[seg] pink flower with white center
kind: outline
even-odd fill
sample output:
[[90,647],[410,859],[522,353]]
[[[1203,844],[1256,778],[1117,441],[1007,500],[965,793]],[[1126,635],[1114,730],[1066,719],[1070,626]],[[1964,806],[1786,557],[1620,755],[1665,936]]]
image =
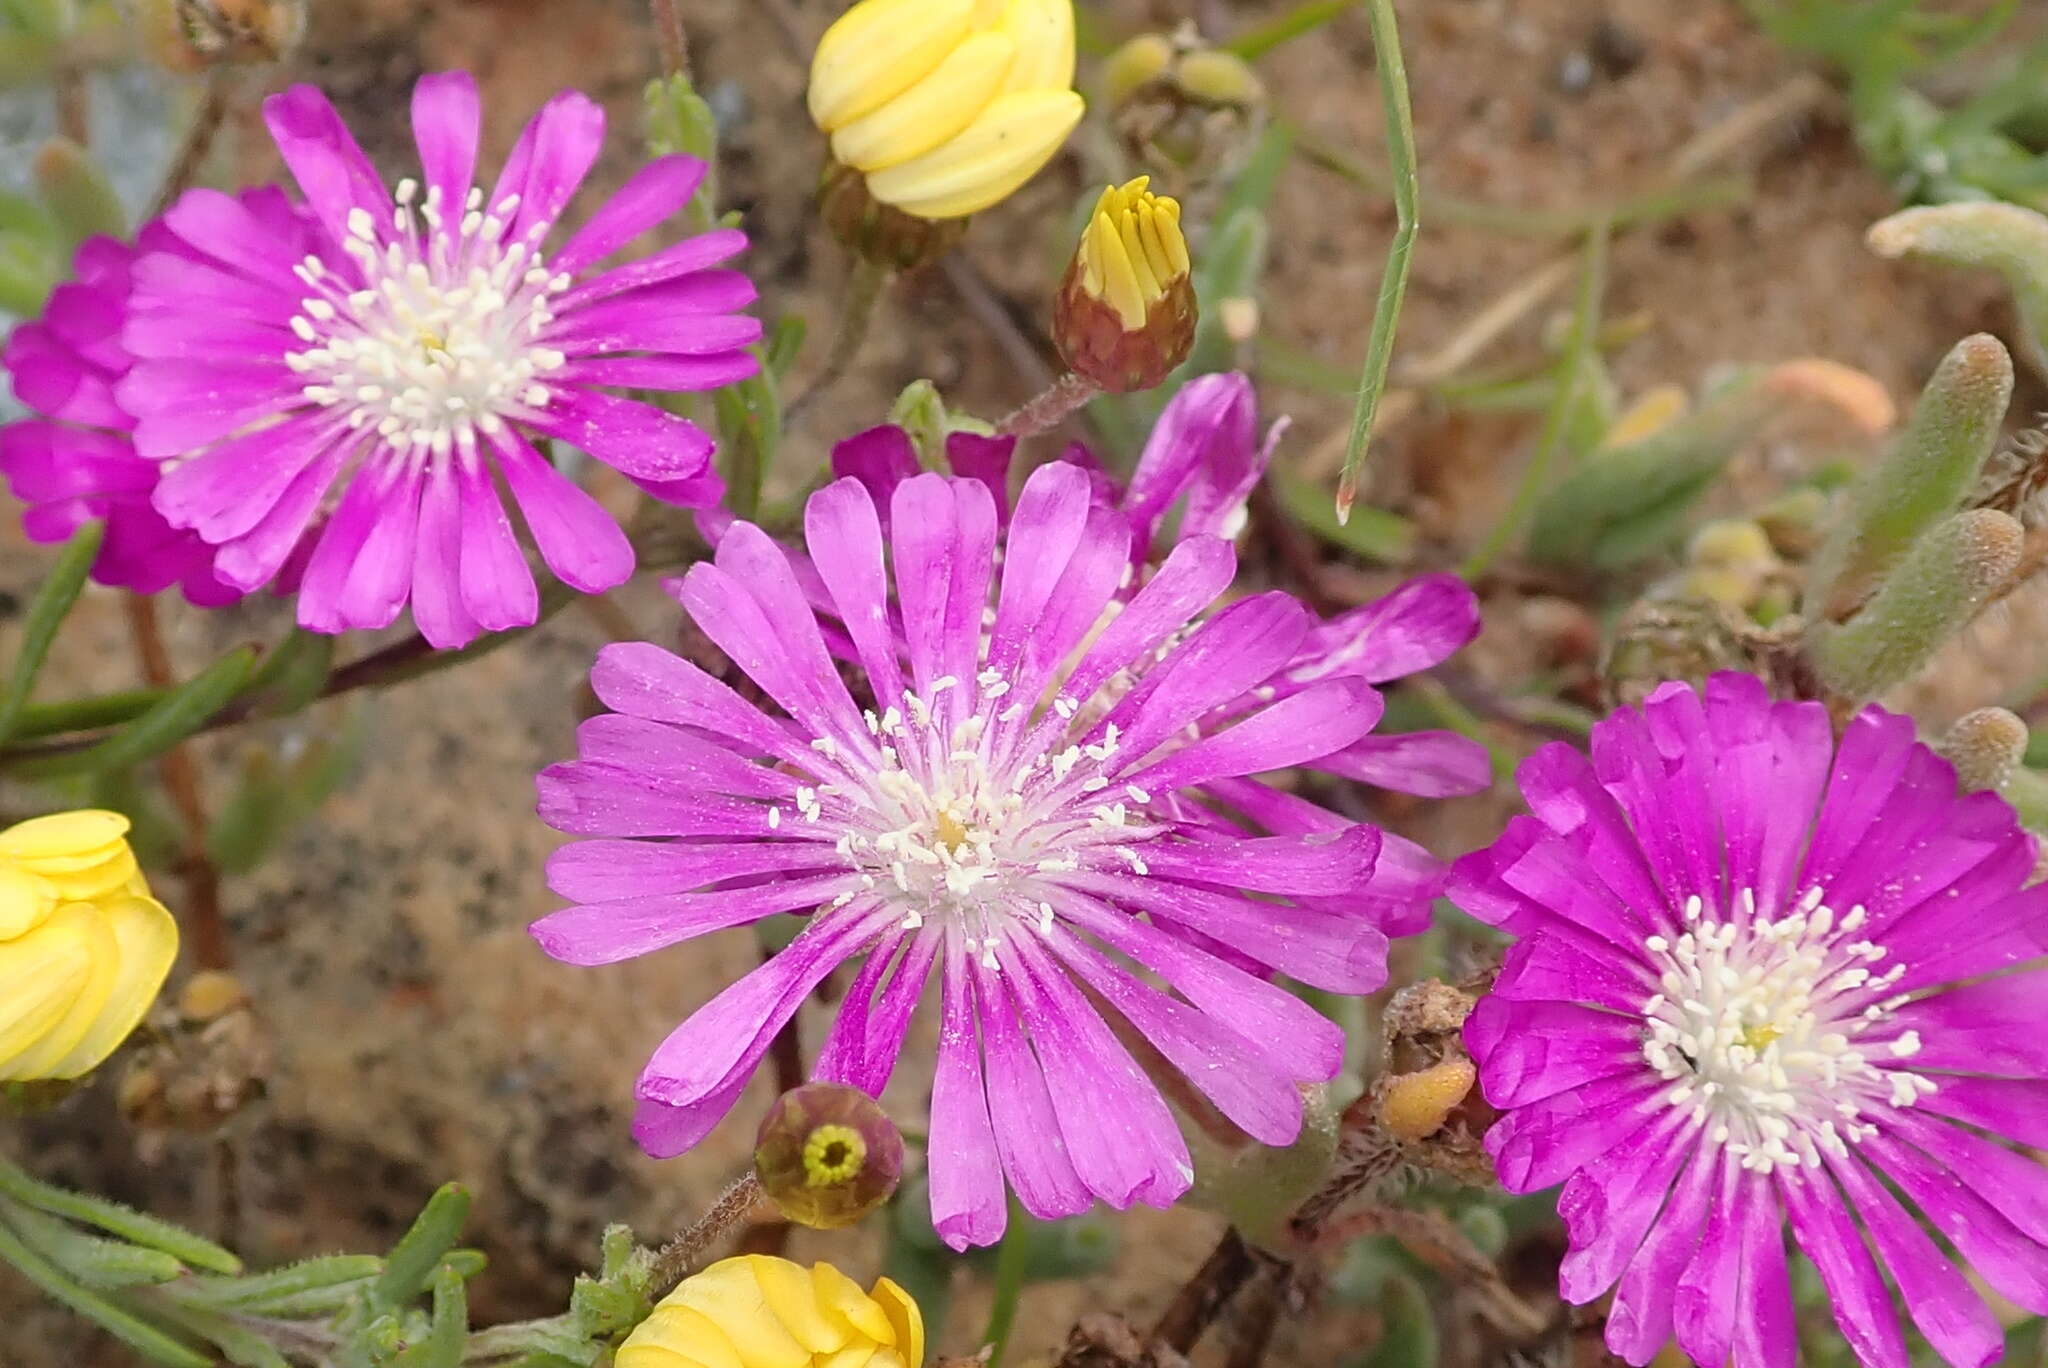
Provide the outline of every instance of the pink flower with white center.
[[508,493],[548,570],[578,591],[604,592],[632,574],[635,553],[615,519],[535,448],[539,438],[582,450],[667,502],[703,507],[719,497],[710,437],[689,422],[605,387],[694,392],[751,375],[759,322],[738,312],[755,297],[745,276],[711,268],[746,245],[736,229],[702,234],[609,270],[599,264],[685,206],[704,173],[701,163],[680,155],[652,161],[552,252],[545,243],[602,148],[603,111],[579,92],[558,94],[529,124],[488,192],[474,182],[481,110],[469,75],[448,72],[418,82],[411,114],[423,173],[389,191],[323,94],[302,85],[265,101],[265,119],[307,202],[299,224],[285,232],[219,191],[188,191],[161,220],[174,242],[140,255],[123,342],[137,359],[117,390],[140,454],[167,465],[153,502],[166,519],[215,545],[221,578],[249,590],[303,564],[298,609],[302,625],[325,633],[388,626],[409,603],[420,632],[437,647],[536,621],[539,594],[505,504]]

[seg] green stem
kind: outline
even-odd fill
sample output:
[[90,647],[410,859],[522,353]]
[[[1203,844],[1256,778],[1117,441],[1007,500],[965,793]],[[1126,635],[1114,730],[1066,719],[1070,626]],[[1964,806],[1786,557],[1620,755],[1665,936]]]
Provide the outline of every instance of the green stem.
[[1549,487],[1552,468],[1570,430],[1573,414],[1586,383],[1597,339],[1599,304],[1604,288],[1608,231],[1601,224],[1588,236],[1572,330],[1561,366],[1562,378],[1546,416],[1537,447],[1512,498],[1509,508],[1459,571],[1468,582],[1480,578],[1527,524],[1543,492]]
[[1369,15],[1385,117],[1396,226],[1374,313],[1335,505],[1339,522],[1347,521],[1355,498],[1359,474],[1388,373],[1393,340],[1406,287],[1418,223],[1418,182],[1412,114],[1392,0],[1361,0]]
[[1033,1233],[1028,1216],[1012,1196],[1006,1232],[998,1248],[992,1309],[983,1340],[986,1347],[983,1358],[984,1368],[1000,1368],[1008,1341],[1013,1330],[1030,1261],[1030,1246]]
[[823,366],[808,388],[794,398],[785,411],[785,425],[792,428],[801,414],[821,399],[843,376],[857,356],[871,324],[890,272],[864,256],[857,256],[854,261],[845,299],[830,348]]
[[28,699],[58,631],[79,596],[104,538],[104,523],[95,521],[80,528],[66,545],[28,611],[15,665],[0,702],[0,743],[14,733],[26,709]]

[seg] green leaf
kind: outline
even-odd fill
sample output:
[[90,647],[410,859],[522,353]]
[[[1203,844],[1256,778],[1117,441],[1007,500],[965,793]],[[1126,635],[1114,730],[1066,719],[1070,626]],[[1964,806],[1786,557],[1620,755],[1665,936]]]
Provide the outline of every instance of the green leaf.
[[163,1308],[164,1315],[183,1328],[216,1346],[230,1363],[240,1368],[293,1368],[288,1359],[266,1340],[229,1316],[211,1308],[187,1303],[169,1302]]
[[778,382],[786,379],[806,340],[808,328],[806,320],[801,315],[784,315],[776,320],[763,347],[763,360],[766,367]]
[[384,1271],[371,1290],[368,1304],[380,1310],[394,1310],[412,1301],[434,1282],[439,1267],[459,1237],[468,1214],[472,1197],[460,1184],[449,1183],[440,1188],[427,1203],[412,1226],[391,1253]]
[[257,706],[266,716],[279,717],[296,714],[320,697],[330,678],[337,637],[296,627],[281,641],[264,654],[245,691],[257,700]]
[[256,649],[245,646],[231,651],[186,684],[166,694],[145,713],[107,739],[80,750],[21,759],[6,768],[16,777],[44,779],[131,767],[164,753],[199,729],[240,692],[254,670]]
[[24,1243],[5,1220],[0,1220],[0,1260],[10,1264],[45,1294],[114,1335],[153,1363],[169,1368],[211,1368],[211,1359],[86,1287]]
[[1223,49],[1247,61],[1253,61],[1291,40],[1312,32],[1353,6],[1354,0],[1305,0],[1292,9],[1238,34],[1222,45]]
[[38,189],[68,248],[94,236],[125,237],[128,229],[125,211],[103,170],[88,150],[62,137],[48,140],[37,152],[33,167]]
[[260,1274],[237,1277],[198,1277],[174,1290],[177,1297],[214,1306],[284,1316],[311,1314],[298,1309],[310,1303],[333,1311],[345,1306],[362,1284],[382,1274],[385,1261],[370,1255],[334,1255],[313,1258]]
[[2025,533],[2015,519],[1995,510],[1979,509],[1957,514],[1922,537],[1861,610],[1847,624],[1816,623],[1806,640],[1812,663],[1823,683],[1849,701],[1864,701],[1922,669],[1942,643],[1971,623],[1993,593],[2004,586],[2019,564]]
[[1390,1273],[1381,1288],[1382,1335],[1371,1351],[1351,1361],[1349,1368],[1430,1368],[1439,1361],[1440,1339],[1429,1298],[1415,1279],[1403,1273]]
[[1933,525],[1955,511],[1974,484],[1997,443],[2014,382],[2011,359],[1996,338],[1981,333],[1961,340],[1944,358],[1929,381],[1897,441],[1852,490],[1846,510],[1819,553],[1809,578],[1808,612],[1835,618],[1868,593],[1876,580]]
[[705,167],[703,178],[687,206],[686,219],[693,232],[704,232],[713,227],[714,207],[717,202],[717,168],[718,137],[716,119],[708,104],[698,95],[686,75],[678,74],[651,81],[644,91],[647,142],[650,150],[657,155],[685,154],[697,158]]
[[5,1160],[0,1158],[0,1193],[28,1207],[105,1231],[132,1243],[167,1253],[196,1269],[232,1275],[242,1272],[241,1262],[233,1253],[190,1232],[107,1199],[57,1188],[38,1181]]
[[33,600],[25,616],[20,646],[4,694],[0,694],[0,744],[12,737],[58,631],[84,587],[104,537],[104,523],[94,521],[79,529],[65,546]]
[[782,421],[781,403],[773,371],[765,365],[755,375],[715,391],[713,397],[720,437],[720,457],[727,486],[727,503],[736,517],[753,518],[758,511],[761,491],[779,449]]
[[465,1286],[460,1273],[444,1265],[434,1275],[432,1285],[433,1306],[431,1322],[426,1338],[409,1348],[394,1361],[394,1368],[459,1368],[468,1334],[468,1317]]
[[1281,508],[1301,526],[1341,549],[1364,559],[1391,565],[1406,565],[1414,554],[1417,534],[1414,524],[1396,514],[1368,506],[1354,507],[1350,521],[1339,523],[1326,493],[1312,482],[1292,474],[1276,470],[1268,474]]
[[33,1208],[11,1205],[5,1207],[6,1218],[24,1240],[74,1277],[90,1286],[107,1289],[167,1283],[185,1274],[185,1267],[177,1258],[160,1251],[84,1233],[68,1223]]

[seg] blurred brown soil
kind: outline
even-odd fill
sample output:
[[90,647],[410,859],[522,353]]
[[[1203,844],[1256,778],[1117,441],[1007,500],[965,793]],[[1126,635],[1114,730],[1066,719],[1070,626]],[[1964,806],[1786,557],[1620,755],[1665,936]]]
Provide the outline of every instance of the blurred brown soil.
[[[635,1154],[626,1133],[633,1078],[645,1054],[677,1021],[755,959],[750,937],[735,932],[614,969],[565,969],[540,956],[523,927],[553,905],[539,868],[554,839],[532,816],[532,772],[569,752],[587,665],[603,634],[594,617],[573,609],[521,647],[373,701],[371,749],[358,779],[263,870],[224,890],[244,975],[277,1037],[269,1100],[235,1132],[240,1210],[230,1237],[258,1261],[386,1245],[438,1182],[460,1178],[477,1193],[472,1237],[493,1259],[473,1293],[480,1321],[553,1311],[610,1220],[652,1236],[683,1223],[735,1173],[767,1091],[759,1084],[710,1142],[687,1160],[656,1164]],[[1732,3],[1623,0],[1421,0],[1401,5],[1427,190],[1502,206],[1573,210],[1651,188],[1680,144],[1792,80],[1799,67],[1755,34]],[[1609,315],[1645,314],[1649,326],[1612,358],[1623,390],[1698,382],[1713,365],[1823,355],[1869,371],[1904,401],[1953,339],[2011,323],[1996,283],[1875,260],[1860,235],[1893,201],[1859,160],[1837,110],[1824,100],[1815,112],[1749,141],[1728,165],[1757,178],[1748,201],[1623,234],[1613,249]],[[323,83],[387,171],[409,166],[406,99],[418,73],[468,64],[486,87],[487,160],[503,154],[529,110],[554,89],[573,84],[606,101],[614,120],[604,183],[630,170],[639,93],[657,58],[639,5],[628,0],[319,0],[306,50],[278,77]],[[794,311],[812,321],[814,367],[847,267],[808,212],[820,149],[801,108],[802,70],[770,11],[785,7],[813,38],[829,17],[827,0],[682,0],[698,74],[730,126],[722,196],[745,213],[764,316]],[[1261,313],[1267,334],[1341,371],[1356,368],[1393,220],[1390,203],[1298,161],[1285,172],[1272,216],[1274,262]],[[1029,396],[1014,354],[975,322],[947,276],[934,271],[891,294],[852,377],[791,438],[785,460],[807,470],[833,435],[875,422],[904,382],[927,375],[957,404],[995,416]],[[1526,420],[1463,418],[1421,407],[1377,445],[1368,497],[1418,519],[1435,562],[1446,563],[1498,514],[1529,444]],[[202,1225],[220,1220],[208,1146],[180,1139],[145,1153],[111,1117],[105,1086],[26,1128],[37,1168]],[[1014,1361],[1053,1350],[1081,1311],[1153,1316],[1214,1242],[1215,1220],[1185,1211],[1131,1216],[1111,1275],[1032,1289]],[[1417,254],[1398,356],[1425,356],[1560,249],[1561,242],[1430,223]],[[1363,16],[1353,13],[1267,61],[1276,110],[1324,142],[1380,163],[1379,105]],[[973,229],[963,258],[1024,326],[1044,316],[1070,206],[1107,172],[1072,154]],[[80,1368],[131,1361],[0,1277],[0,1365]],[[95,591],[50,686],[114,689],[135,681],[117,602]],[[1379,815],[1449,854],[1487,840],[1510,803],[1500,794],[1453,805],[1386,804]],[[1268,386],[1264,402],[1297,421],[1284,458],[1325,478],[1348,407],[1342,396]],[[166,604],[172,647],[187,670],[225,642],[275,638],[283,615],[268,602],[210,616]],[[1199,14],[1241,26],[1282,11],[1282,1],[1108,0],[1083,6],[1110,36]],[[1539,613],[1505,597],[1472,659],[1480,678],[1513,684],[1544,663]],[[1363,1342],[1364,1321],[1335,1310],[1310,1330],[1283,1325],[1269,1363],[1318,1365]],[[47,557],[18,543],[11,522],[0,550],[0,649],[17,640],[19,609]],[[273,726],[204,747],[217,804],[245,746],[290,744],[289,728]],[[1566,305],[1562,291],[1479,362],[1527,361]],[[673,640],[679,615],[650,584],[618,597],[641,633]],[[234,155],[250,175],[273,172],[252,117],[234,121]],[[949,1350],[965,1352],[984,1307],[975,1293],[956,1305]],[[906,1116],[922,1107],[920,1070],[906,1067],[890,1100]]]

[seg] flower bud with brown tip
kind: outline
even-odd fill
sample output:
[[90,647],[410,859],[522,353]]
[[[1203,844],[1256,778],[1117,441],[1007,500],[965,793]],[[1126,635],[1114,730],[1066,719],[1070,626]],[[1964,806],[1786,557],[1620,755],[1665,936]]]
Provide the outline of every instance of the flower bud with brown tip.
[[899,1185],[903,1164],[902,1137],[878,1104],[862,1090],[836,1083],[810,1083],[781,1095],[764,1119],[755,1150],[755,1174],[763,1192],[791,1222],[815,1228],[832,1229],[850,1225],[886,1202]]
[[1069,370],[1107,393],[1129,393],[1153,388],[1186,359],[1194,340],[1198,306],[1190,277],[1191,265],[1177,201],[1148,192],[1148,178],[1142,176],[1102,193],[1054,304],[1053,337]]

